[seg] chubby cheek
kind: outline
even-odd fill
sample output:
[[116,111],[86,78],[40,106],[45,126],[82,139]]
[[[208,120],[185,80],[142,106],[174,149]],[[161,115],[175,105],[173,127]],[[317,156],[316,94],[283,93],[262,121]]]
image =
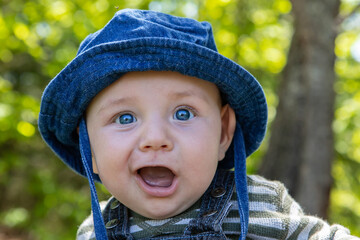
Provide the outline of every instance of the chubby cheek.
[[185,151],[184,161],[188,162],[187,163],[187,169],[191,169],[191,173],[198,177],[198,181],[203,181],[203,185],[212,180],[218,164],[218,159],[220,146],[220,142],[221,130],[219,124],[214,123],[207,127],[206,128],[206,124],[204,124],[193,131],[191,140],[187,141],[187,151]]
[[130,153],[129,149],[130,149],[129,145],[131,144],[130,140],[126,141],[114,131],[105,131],[96,135],[96,139],[92,145],[96,162],[100,175],[101,179],[108,178],[115,180],[120,174],[117,174],[120,170],[123,171],[128,169],[126,160]]
[[192,135],[193,135],[191,145],[192,147],[198,154],[203,155],[211,159],[215,158],[217,159],[220,146],[221,136],[221,127],[220,122],[216,121],[214,122],[207,122],[201,125],[196,129],[194,129]]

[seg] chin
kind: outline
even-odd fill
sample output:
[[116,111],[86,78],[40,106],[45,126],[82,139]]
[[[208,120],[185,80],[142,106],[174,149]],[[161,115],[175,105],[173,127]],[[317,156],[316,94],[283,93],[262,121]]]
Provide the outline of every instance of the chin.
[[173,217],[179,213],[176,212],[170,211],[164,211],[164,209],[162,209],[159,211],[154,211],[154,209],[153,208],[151,212],[147,212],[143,214],[140,215],[143,215],[145,217],[156,220],[161,220]]

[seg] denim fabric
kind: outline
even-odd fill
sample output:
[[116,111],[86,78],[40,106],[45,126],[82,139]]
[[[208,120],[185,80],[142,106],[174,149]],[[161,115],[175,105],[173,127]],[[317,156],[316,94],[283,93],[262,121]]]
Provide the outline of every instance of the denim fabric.
[[[200,210],[198,217],[190,221],[188,225],[181,236],[173,236],[170,232],[165,235],[167,236],[154,236],[149,239],[153,240],[157,240],[161,239],[165,240],[178,239],[203,239],[201,240],[210,239],[227,239],[222,229],[222,225],[224,218],[228,215],[231,205],[230,201],[234,188],[234,175],[232,171],[222,170],[218,170],[211,184],[205,193],[202,198]],[[114,197],[107,205],[103,213],[104,218],[106,222],[111,222],[115,219],[119,220],[118,224],[107,230],[108,239],[118,240],[119,239],[125,239],[130,240],[134,239],[129,232],[128,219],[128,209],[121,204],[115,204],[116,208],[112,207],[117,200]],[[213,190],[219,187],[225,189],[225,194],[221,196],[215,197],[212,194]],[[215,213],[212,215],[208,215],[209,212]]]
[[107,240],[105,227],[103,217],[102,219],[101,211],[97,195],[96,188],[94,183],[94,179],[95,175],[92,168],[92,158],[89,139],[85,120],[83,117],[79,126],[79,140],[80,148],[82,159],[83,166],[84,166],[89,183],[91,196],[91,203],[93,215],[93,219],[96,237],[97,240]]
[[234,151],[235,173],[235,183],[236,189],[239,208],[240,221],[241,227],[241,235],[239,239],[245,240],[248,228],[249,218],[249,200],[247,186],[246,162],[246,158],[245,151],[240,150],[245,148],[244,143],[244,139],[242,130],[238,122],[236,127],[233,141],[234,145],[234,149],[237,149]]

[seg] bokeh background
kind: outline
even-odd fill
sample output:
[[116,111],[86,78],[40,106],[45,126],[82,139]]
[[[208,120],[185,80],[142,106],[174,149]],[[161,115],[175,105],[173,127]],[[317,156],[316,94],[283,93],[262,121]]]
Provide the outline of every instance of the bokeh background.
[[[104,26],[117,10],[125,8],[149,9],[212,22],[219,52],[239,63],[255,75],[264,87],[269,105],[269,127],[275,117],[279,100],[277,91],[283,70],[288,61],[288,53],[295,30],[293,11],[293,1],[285,0],[186,0],[182,1],[166,0],[149,1],[145,0],[32,0],[1,0],[0,23],[0,239],[74,239],[77,228],[85,217],[90,214],[90,197],[87,181],[69,170],[47,147],[42,140],[37,130],[37,121],[42,91],[47,84],[76,54],[79,43],[90,33]],[[333,51],[336,57],[334,68],[336,75],[334,86],[336,95],[332,128],[335,138],[333,149],[335,153],[332,163],[331,174],[333,181],[330,191],[326,218],[331,223],[339,222],[349,228],[354,235],[360,236],[360,25],[359,0],[341,0],[336,18],[336,24],[329,23],[329,28],[335,27],[336,37]],[[269,145],[269,136],[263,145],[248,161],[248,170],[250,174],[256,174]],[[102,186],[98,185],[100,199],[106,199],[109,195]],[[270,126],[267,135],[272,135]],[[319,10],[319,19],[323,16]]]

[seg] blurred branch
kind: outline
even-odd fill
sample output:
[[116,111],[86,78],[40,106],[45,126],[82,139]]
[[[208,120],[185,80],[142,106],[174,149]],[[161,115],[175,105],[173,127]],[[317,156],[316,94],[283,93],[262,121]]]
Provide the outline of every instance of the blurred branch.
[[350,13],[344,16],[340,16],[340,14],[337,16],[336,21],[336,25],[339,26],[344,22],[344,20],[350,17],[356,13],[356,12],[360,11],[360,4],[358,4]]
[[353,170],[360,170],[360,163],[353,159],[349,157],[345,154],[341,153],[338,151],[336,151],[336,158],[340,159],[345,162],[352,167]]

